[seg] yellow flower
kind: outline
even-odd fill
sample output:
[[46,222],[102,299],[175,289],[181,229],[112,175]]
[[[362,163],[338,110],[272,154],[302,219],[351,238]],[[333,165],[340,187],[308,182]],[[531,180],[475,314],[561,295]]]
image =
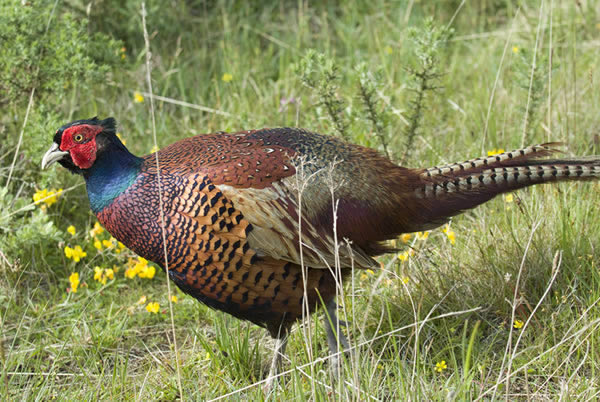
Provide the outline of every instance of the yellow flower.
[[517,52],[518,54],[520,50],[518,46],[513,46],[512,49],[513,53],[517,54]]
[[147,297],[144,295],[143,294],[137,302],[137,304],[145,304],[147,300]]
[[57,202],[58,198],[62,195],[63,189],[61,188],[58,190],[53,189],[51,190],[44,189],[42,190],[38,190],[34,193],[33,198],[35,206],[43,202],[47,205],[42,205],[42,210],[49,206]]
[[504,197],[505,202],[508,203],[512,203],[514,201],[514,197],[513,194],[506,194]]
[[150,153],[154,153],[158,151],[159,149],[159,147],[155,145],[155,146],[152,147],[150,151]]
[[108,279],[113,280],[114,278],[114,270],[111,268],[107,268],[109,269],[105,269],[105,274]]
[[102,268],[97,266],[95,267],[94,268],[94,279],[104,285],[105,285],[107,281],[107,277],[104,273],[105,270]]
[[82,250],[81,246],[78,245],[73,248],[66,246],[64,249],[65,256],[70,259],[72,259],[76,262],[79,262],[82,257],[88,256],[86,252]]
[[409,249],[409,250],[398,254],[397,257],[399,260],[403,262],[408,260],[410,257],[415,255],[415,253],[413,249]]
[[95,267],[94,268],[94,275],[93,279],[99,281],[100,281],[101,278],[103,274],[103,269],[97,266]]
[[505,152],[505,150],[503,149],[494,149],[492,150],[487,152],[488,157],[489,156],[493,156],[501,154]]
[[410,280],[408,276],[403,276],[401,279],[404,284],[408,284],[408,283]]
[[233,78],[232,74],[228,73],[224,73],[222,77],[222,81],[227,83],[231,81],[232,81]]
[[137,262],[134,267],[136,270],[140,270],[144,268],[148,265],[148,260],[142,257],[138,257]]
[[172,295],[171,298],[171,302],[176,303],[178,302],[178,297],[176,295]]
[[455,233],[456,232],[450,231],[446,233],[449,240],[452,246],[453,245],[455,244],[455,240],[456,236],[455,237]]
[[34,199],[35,204],[39,204],[41,201],[43,199],[48,196],[48,190],[46,189],[42,189],[44,190],[36,190],[36,191],[33,196],[33,201]]
[[95,240],[94,243],[94,247],[99,250],[102,250],[102,244],[100,240]]
[[134,92],[134,102],[137,103],[143,103],[144,101],[144,97],[141,93],[137,92]]
[[114,242],[111,240],[115,238],[110,238],[112,239],[102,241],[102,245],[106,248],[110,248],[114,246]]
[[417,232],[417,234],[416,236],[418,240],[426,240],[428,238],[430,231],[425,231],[427,232]]
[[71,234],[72,236],[75,235],[76,231],[76,228],[72,225],[71,225],[67,228],[67,232]]
[[513,326],[515,329],[519,329],[523,328],[524,324],[525,323],[521,320],[516,319],[513,325]]
[[456,236],[454,231],[450,230],[450,226],[447,224],[442,230],[446,235],[452,245],[456,244],[455,243]]
[[375,272],[371,269],[367,269],[366,272],[371,275],[375,274],[373,273]]
[[69,276],[70,287],[70,291],[74,293],[76,293],[80,284],[79,273],[75,272]]
[[95,237],[103,233],[104,231],[103,227],[98,223],[100,222],[95,222],[93,229],[90,231],[90,235],[91,237]]
[[384,49],[385,53],[389,55],[391,55],[393,52],[393,50],[391,46],[386,46]]
[[402,235],[401,234],[400,238],[403,243],[408,243],[412,236],[410,233],[407,233]]
[[155,267],[151,265],[148,265],[148,261],[142,257],[138,257],[138,260],[130,259],[127,265],[129,265],[125,272],[125,276],[130,279],[133,279],[136,275],[142,278],[152,279],[155,275],[156,271]]
[[146,310],[151,313],[157,314],[159,311],[160,306],[158,302],[151,302],[146,305]]
[[142,278],[152,279],[155,276],[156,270],[154,266],[150,265],[143,268],[138,274],[139,277]]
[[437,373],[442,373],[443,371],[447,369],[447,364],[445,360],[440,361],[442,362],[437,362],[435,366],[435,371],[439,372]]
[[131,279],[135,278],[135,277],[137,273],[133,268],[130,267],[125,270],[124,274],[126,278]]

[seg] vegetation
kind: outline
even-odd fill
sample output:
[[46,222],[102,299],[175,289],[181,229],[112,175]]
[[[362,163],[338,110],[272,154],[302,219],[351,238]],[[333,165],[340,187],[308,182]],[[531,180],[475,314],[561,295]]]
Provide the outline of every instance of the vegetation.
[[[177,291],[169,302],[163,272],[125,249],[94,223],[82,180],[61,169],[39,170],[39,163],[58,126],[78,118],[115,116],[120,134],[134,154],[142,154],[195,134],[270,126],[299,126],[373,147],[410,166],[431,166],[532,143],[563,140],[568,154],[599,154],[600,57],[595,40],[600,32],[600,4],[594,1],[546,2],[532,0],[440,1],[383,0],[344,2],[267,1],[263,2],[182,0],[146,2],[154,102],[148,94],[141,2],[63,0],[31,2],[8,0],[0,6],[0,232],[0,393],[3,399],[211,399],[216,398],[292,400],[331,399],[439,400],[454,399],[596,399],[600,391],[600,252],[599,183],[587,183],[540,187],[499,198],[431,232],[406,235],[395,241],[400,253],[380,258],[382,270],[357,272],[344,290],[342,315],[355,351],[347,358],[340,382],[333,382],[327,367],[324,330],[316,317],[291,335],[286,373],[272,395],[265,395],[259,382],[267,372],[272,345],[263,330],[214,311]],[[152,138],[151,103],[154,107],[158,144]],[[168,314],[172,304],[174,331]]]

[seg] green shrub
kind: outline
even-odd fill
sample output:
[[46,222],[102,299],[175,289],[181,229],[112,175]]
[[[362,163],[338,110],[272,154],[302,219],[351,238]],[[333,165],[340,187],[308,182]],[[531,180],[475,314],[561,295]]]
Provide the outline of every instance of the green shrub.
[[91,34],[88,30],[88,21],[84,18],[76,18],[60,7],[59,3],[48,1],[23,4],[15,0],[0,3],[0,99],[0,106],[4,112],[0,117],[0,151],[4,167],[0,170],[5,186],[0,196],[0,247],[25,262],[33,259],[39,249],[34,247],[42,242],[60,240],[60,232],[45,211],[32,206],[32,196],[36,189],[56,181],[57,173],[53,171],[40,175],[39,162],[53,133],[66,120],[61,113],[67,99],[104,82],[112,68],[121,62],[120,43],[102,34]]

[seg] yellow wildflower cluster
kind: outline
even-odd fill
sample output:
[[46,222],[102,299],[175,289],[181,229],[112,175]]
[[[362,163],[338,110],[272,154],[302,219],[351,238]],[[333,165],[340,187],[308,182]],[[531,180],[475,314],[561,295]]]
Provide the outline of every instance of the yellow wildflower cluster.
[[493,156],[501,154],[505,152],[505,150],[503,149],[494,149],[487,152],[488,157],[489,156]]
[[517,319],[514,323],[513,326],[515,329],[519,329],[523,328],[524,324],[525,323],[521,320]]
[[41,208],[44,210],[49,206],[57,202],[59,197],[63,194],[63,188],[61,188],[57,190],[54,189],[50,190],[44,189],[38,190],[34,193],[33,198],[35,205],[38,205],[42,203]]
[[232,81],[233,79],[233,78],[232,74],[228,73],[224,73],[222,77],[222,81],[227,83]]
[[152,279],[156,273],[156,269],[153,265],[149,265],[147,260],[139,256],[137,259],[130,258],[128,262],[128,268],[126,269],[124,274],[127,278],[132,279],[137,275],[138,277],[143,278]]
[[91,237],[96,237],[104,232],[104,230],[102,226],[101,226],[99,222],[95,222],[93,229],[89,232]]
[[67,228],[67,232],[73,236],[76,234],[76,228],[72,225],[71,225]]
[[93,244],[96,249],[100,251],[104,249],[111,249],[118,254],[122,252],[126,245],[116,240],[113,236],[107,239],[100,239],[99,236],[103,234],[105,231],[100,224],[96,222],[93,228],[89,233],[93,240]]
[[430,231],[426,231],[424,232],[417,232],[416,237],[419,240],[425,240],[429,237]]
[[404,262],[408,260],[410,257],[415,255],[415,251],[412,249],[410,249],[408,250],[398,254],[397,257],[400,261]]
[[75,272],[69,276],[70,288],[70,292],[76,293],[78,289],[80,282],[79,273]]
[[155,145],[156,146],[154,146],[150,149],[150,153],[155,153],[159,151],[159,147]]
[[[421,240],[421,241],[425,240],[429,237],[430,231],[426,231],[424,232],[416,232],[415,237],[417,240]],[[409,242],[413,235],[414,234],[407,233],[400,236],[400,240],[405,244]]]
[[65,256],[69,259],[73,259],[75,262],[79,262],[82,258],[87,256],[87,253],[81,248],[82,247],[78,245],[73,248],[67,246],[64,248],[64,252]]
[[151,302],[146,305],[146,310],[151,313],[155,313],[154,314],[158,313],[160,308],[160,304],[157,302]]
[[[147,299],[148,301],[147,296],[143,295],[142,295],[138,301],[135,303],[138,305],[142,305],[146,304],[145,308],[147,312],[154,313],[152,314],[156,314],[159,312],[160,308],[160,304],[157,302],[148,302],[146,305]],[[174,302],[176,302],[176,296],[173,296],[172,299],[175,298]],[[131,313],[134,311],[132,308]],[[131,307],[135,308],[135,305]]]
[[441,361],[436,363],[435,367],[435,371],[439,373],[441,373],[445,370],[447,369],[447,364],[445,360],[443,360]]
[[104,269],[100,267],[96,266],[95,268],[94,266],[94,279],[104,285],[107,283],[107,280],[113,280],[115,271],[113,268]]

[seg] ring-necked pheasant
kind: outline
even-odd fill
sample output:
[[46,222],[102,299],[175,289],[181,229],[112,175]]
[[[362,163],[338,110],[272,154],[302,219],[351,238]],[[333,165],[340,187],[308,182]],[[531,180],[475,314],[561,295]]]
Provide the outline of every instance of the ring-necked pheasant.
[[[347,346],[334,315],[336,287],[350,272],[349,267],[368,268],[376,265],[372,257],[390,251],[383,242],[408,232],[428,230],[444,223],[448,218],[489,200],[498,194],[545,182],[600,178],[600,158],[564,159],[538,159],[554,153],[556,144],[543,144],[501,154],[428,169],[410,169],[397,166],[373,150],[300,129],[284,128],[201,135],[179,141],[158,151],[159,171],[154,153],[140,158],[130,153],[115,135],[115,119],[93,119],[67,123],[56,132],[52,146],[43,157],[42,169],[56,162],[85,178],[91,208],[99,220],[112,235],[139,255],[163,267],[167,264],[169,277],[184,291],[209,306],[265,327],[277,341],[272,373],[284,349],[287,331],[302,315],[324,303],[331,317],[326,323],[328,343],[332,352],[338,352],[338,342]],[[351,240],[351,248],[335,246],[335,237]],[[163,203],[166,246],[163,242],[160,207]],[[339,252],[340,279],[332,268],[336,262],[335,249]],[[334,198],[337,203],[335,221],[333,213]]]

